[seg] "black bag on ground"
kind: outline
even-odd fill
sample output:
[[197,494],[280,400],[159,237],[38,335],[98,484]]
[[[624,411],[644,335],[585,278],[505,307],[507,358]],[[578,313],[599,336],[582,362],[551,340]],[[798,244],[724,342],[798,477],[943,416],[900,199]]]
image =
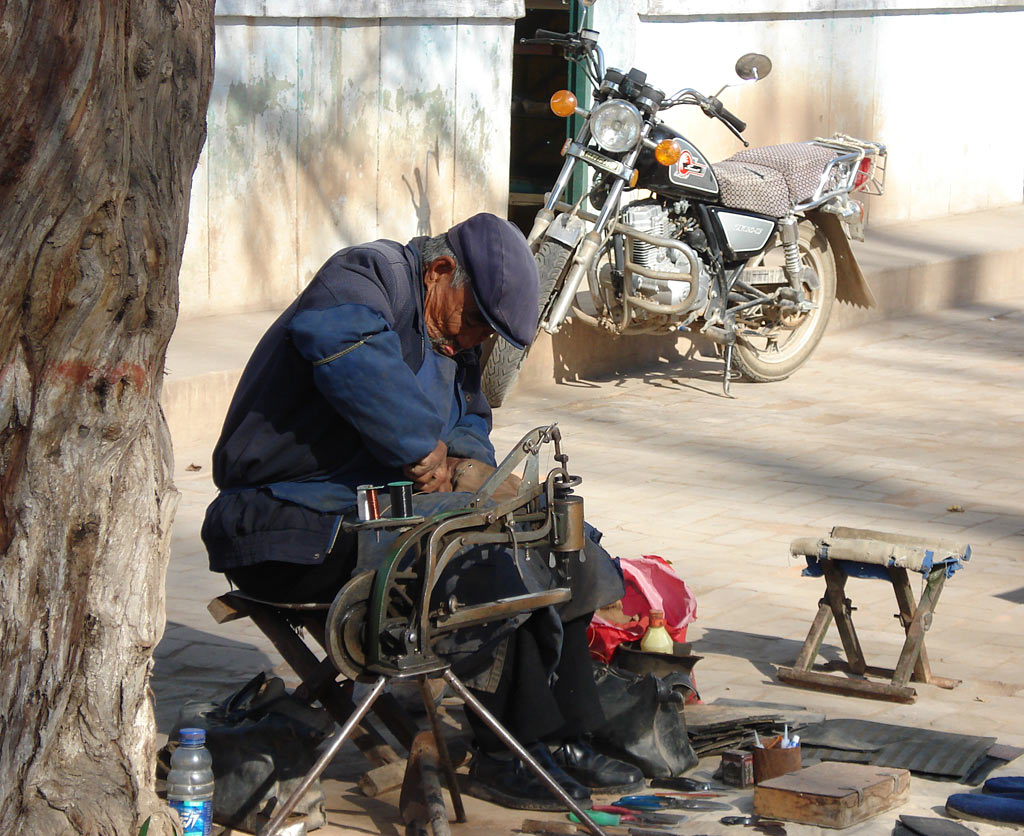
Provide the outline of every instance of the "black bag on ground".
[[690,744],[682,711],[683,694],[652,674],[638,676],[607,665],[594,663],[594,672],[599,698],[607,722],[593,733],[593,745],[607,754],[638,766],[647,778],[663,778],[681,775],[697,764],[698,758]]
[[[214,777],[213,819],[217,823],[255,833],[301,782],[318,757],[316,749],[334,730],[334,721],[324,709],[312,707],[287,691],[281,678],[268,678],[262,672],[222,703],[186,702],[168,741],[177,742],[178,729],[192,727],[206,729],[206,747],[211,754]],[[305,817],[308,831],[325,825],[324,797],[320,782],[316,781],[301,799],[294,812]]]

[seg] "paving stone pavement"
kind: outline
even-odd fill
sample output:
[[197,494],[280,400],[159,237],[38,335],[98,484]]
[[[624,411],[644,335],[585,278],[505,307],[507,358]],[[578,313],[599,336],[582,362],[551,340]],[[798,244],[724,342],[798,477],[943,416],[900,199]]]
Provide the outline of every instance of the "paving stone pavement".
[[[788,381],[769,385],[733,384],[731,400],[721,393],[719,361],[690,352],[645,371],[597,381],[585,380],[518,393],[495,416],[493,439],[500,455],[531,427],[558,420],[572,471],[581,475],[588,519],[605,533],[604,543],[614,555],[659,554],[670,560],[698,598],[698,619],[688,630],[696,652],[704,657],[694,670],[704,701],[724,697],[803,705],[832,717],[852,717],[996,737],[1003,743],[1024,747],[1024,560],[1024,480],[1020,479],[1024,422],[1024,298],[879,323],[827,336],[810,362]],[[780,685],[774,667],[793,663],[816,609],[823,582],[800,577],[801,564],[788,556],[788,544],[796,536],[824,534],[835,524],[966,541],[975,551],[970,564],[947,583],[926,641],[934,673],[964,680],[952,691],[918,685],[918,703],[908,706],[811,692]],[[205,611],[206,602],[228,588],[221,576],[210,574],[198,534],[204,508],[214,494],[209,473],[209,444],[176,451],[176,479],[181,495],[167,580],[167,630],[157,650],[153,680],[159,730],[166,734],[183,699],[224,695],[258,670],[280,666],[280,659],[262,635],[246,622],[217,626]],[[889,584],[851,579],[846,591],[857,608],[854,618],[869,664],[892,666],[902,643]],[[331,773],[331,826],[322,832],[403,832],[390,797],[370,803],[350,789],[361,768],[357,759]],[[470,824],[456,826],[456,834],[508,833],[523,816],[469,800]],[[914,777],[912,800],[901,812],[931,815],[958,786]],[[891,832],[893,815],[845,831],[853,834]],[[726,833],[714,816],[703,814],[687,832]],[[828,659],[842,655],[834,627],[822,647]],[[708,759],[696,774],[708,774],[718,759]],[[1024,762],[1017,761],[1004,774],[1022,774]],[[815,831],[789,826],[791,835]]]

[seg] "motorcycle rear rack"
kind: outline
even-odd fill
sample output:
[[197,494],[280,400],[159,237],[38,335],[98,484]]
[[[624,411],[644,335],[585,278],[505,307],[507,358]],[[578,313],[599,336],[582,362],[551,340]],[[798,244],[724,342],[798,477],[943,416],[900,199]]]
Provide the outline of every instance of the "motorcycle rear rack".
[[[830,138],[815,138],[811,143],[840,152],[828,164],[822,173],[814,194],[809,200],[794,206],[793,210],[799,212],[815,208],[833,199],[844,196],[854,191],[861,161],[866,158],[871,159],[871,166],[867,174],[867,180],[856,191],[869,195],[881,196],[884,192],[887,152],[886,146],[881,143],[857,139],[844,134],[837,134]],[[832,179],[838,175],[838,183]]]

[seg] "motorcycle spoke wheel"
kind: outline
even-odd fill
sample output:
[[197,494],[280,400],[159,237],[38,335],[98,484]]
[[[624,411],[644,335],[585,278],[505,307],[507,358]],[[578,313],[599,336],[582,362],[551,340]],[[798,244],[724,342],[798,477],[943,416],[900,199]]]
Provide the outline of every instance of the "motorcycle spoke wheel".
[[[734,363],[744,378],[754,382],[771,382],[785,379],[795,372],[812,354],[825,330],[836,292],[836,271],[834,257],[825,235],[809,221],[803,220],[799,227],[799,245],[802,265],[811,268],[819,278],[819,288],[813,289],[806,283],[802,289],[814,307],[809,311],[801,313],[771,305],[760,305],[737,315],[737,328],[745,343],[738,342],[734,354]],[[748,267],[782,267],[785,260],[781,242],[749,262]],[[764,292],[771,294],[778,286],[757,287]]]

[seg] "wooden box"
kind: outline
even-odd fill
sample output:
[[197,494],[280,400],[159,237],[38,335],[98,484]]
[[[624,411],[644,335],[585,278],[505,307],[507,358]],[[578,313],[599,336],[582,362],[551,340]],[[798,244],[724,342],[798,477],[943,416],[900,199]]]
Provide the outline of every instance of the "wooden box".
[[754,812],[760,816],[830,828],[844,828],[901,805],[909,796],[910,772],[904,769],[832,762],[824,762],[769,780],[757,786],[754,792]]

